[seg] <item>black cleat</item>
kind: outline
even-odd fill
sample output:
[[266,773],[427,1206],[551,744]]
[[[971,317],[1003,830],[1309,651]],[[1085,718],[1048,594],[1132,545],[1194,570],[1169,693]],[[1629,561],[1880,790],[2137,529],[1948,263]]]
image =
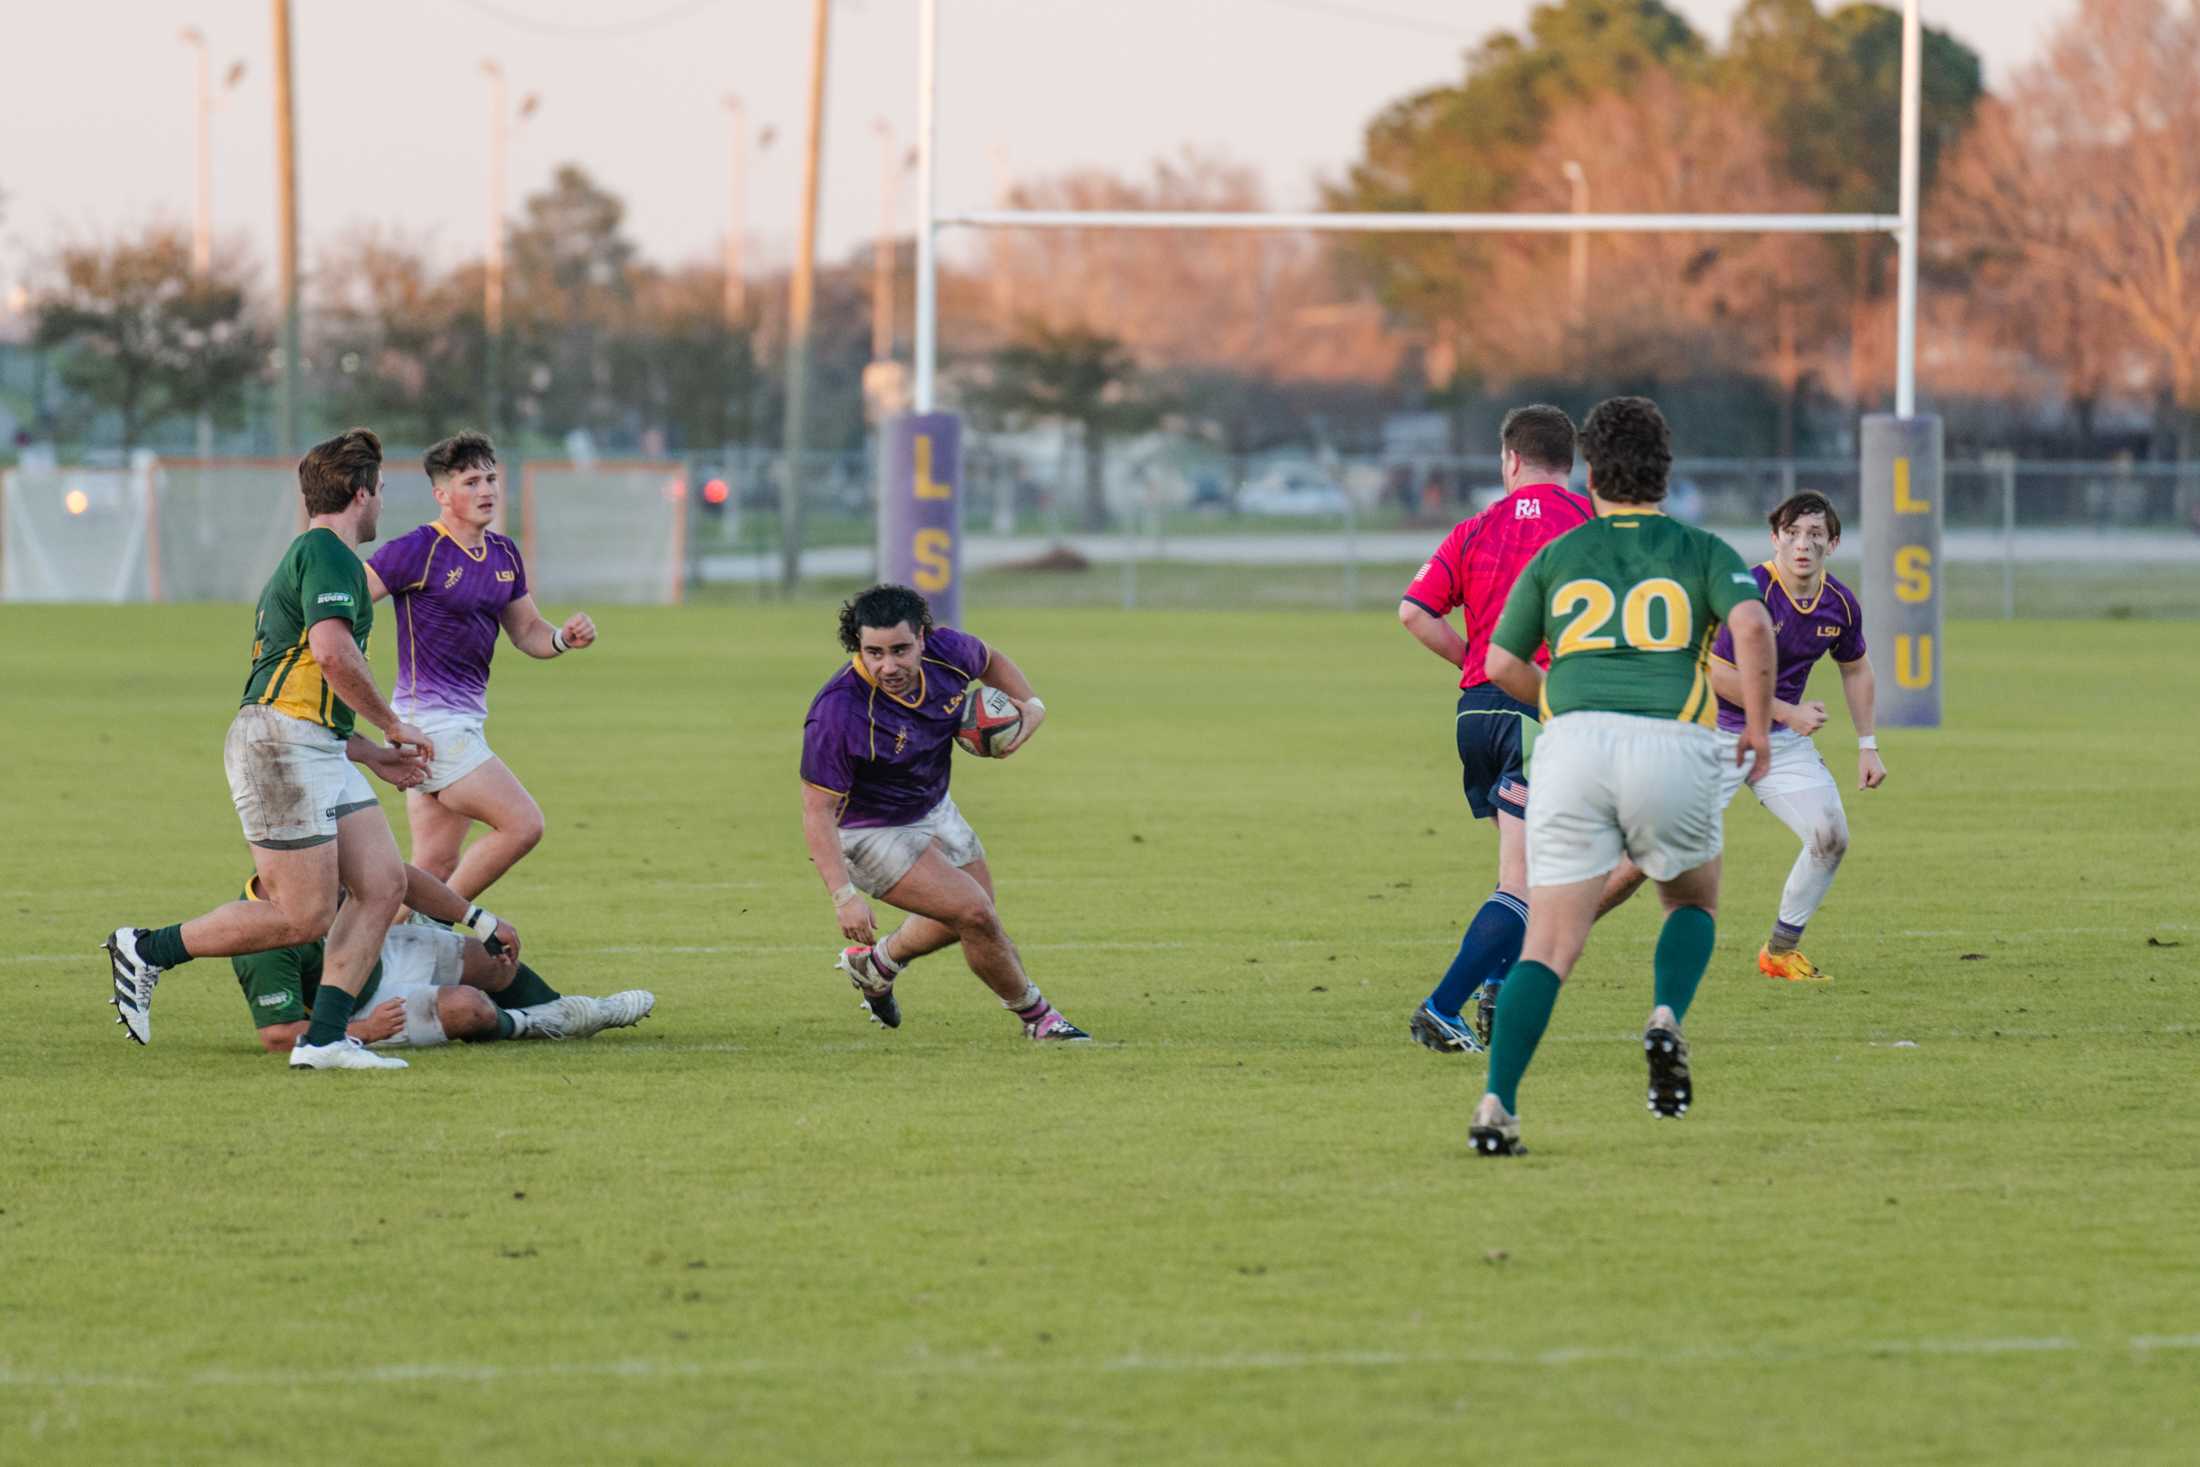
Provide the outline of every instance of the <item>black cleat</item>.
[[1487,1050],[1491,1044],[1499,986],[1495,981],[1483,984],[1477,992],[1475,1014],[1473,1025],[1475,1035],[1482,1049]]
[[1647,1107],[1653,1114],[1667,1119],[1685,1116],[1692,1100],[1692,1085],[1687,1043],[1677,1029],[1655,1025],[1646,1029],[1643,1040],[1648,1066]]
[[1425,1000],[1414,1012],[1409,1022],[1409,1035],[1427,1049],[1444,1054],[1463,1054],[1477,1052],[1484,1047],[1475,1037],[1473,1031],[1456,1016],[1447,1016],[1439,1013]]
[[1477,1155],[1490,1157],[1507,1156],[1526,1156],[1527,1149],[1522,1142],[1517,1118],[1507,1112],[1494,1095],[1485,1094],[1476,1111],[1469,1132],[1470,1147]]

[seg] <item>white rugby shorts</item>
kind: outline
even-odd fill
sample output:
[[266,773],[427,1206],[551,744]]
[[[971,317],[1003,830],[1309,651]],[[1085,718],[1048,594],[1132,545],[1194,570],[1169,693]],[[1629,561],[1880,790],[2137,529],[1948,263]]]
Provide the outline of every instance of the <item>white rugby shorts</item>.
[[[1749,787],[1761,803],[1772,797],[1810,793],[1830,798],[1834,806],[1840,806],[1840,788],[1810,737],[1780,726],[1769,733],[1771,760],[1765,775]],[[1721,759],[1722,809],[1745,787],[1745,770],[1733,763],[1733,752],[1738,739],[1734,733],[1722,731],[1719,736],[1723,749]]]
[[404,1002],[406,1023],[398,1035],[378,1043],[375,1048],[441,1042],[442,1030],[437,1013],[437,990],[460,984],[467,937],[448,928],[407,922],[394,926],[385,937],[381,951],[382,975],[369,1002],[354,1017],[359,1018],[386,1001],[396,999]]
[[986,858],[980,839],[949,796],[944,798],[915,823],[896,827],[842,828],[839,833],[851,880],[859,889],[873,896],[883,896],[907,875],[936,840],[949,864],[960,869]]
[[335,840],[338,822],[347,815],[378,803],[362,770],[345,755],[345,742],[326,728],[255,704],[239,708],[225,740],[224,763],[233,799],[248,843],[275,850],[303,849]]
[[433,794],[460,780],[496,757],[485,740],[485,715],[432,708],[408,709],[400,705],[396,710],[404,721],[412,724],[428,737],[435,749],[426,780],[416,789]]
[[1546,723],[1535,745],[1533,792],[1526,811],[1530,886],[1564,885],[1604,876],[1628,854],[1654,880],[1670,880],[1720,855],[1724,788],[1718,760],[1732,757],[1732,744],[1702,725],[1610,712],[1580,711],[1560,715]]

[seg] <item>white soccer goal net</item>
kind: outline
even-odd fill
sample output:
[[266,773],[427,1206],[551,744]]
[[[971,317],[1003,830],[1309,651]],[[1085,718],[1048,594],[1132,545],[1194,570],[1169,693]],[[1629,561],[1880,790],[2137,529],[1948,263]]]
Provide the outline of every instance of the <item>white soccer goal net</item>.
[[153,468],[144,465],[128,468],[16,468],[0,477],[0,601],[138,601],[158,596],[158,571],[153,549]]
[[154,478],[157,574],[155,600],[255,602],[290,542],[305,528],[306,518],[295,466],[280,459],[170,460],[156,466]]
[[570,463],[527,463],[522,472],[521,512],[522,542],[530,585],[538,600],[548,597],[636,603],[671,603],[681,600],[686,576],[688,498],[683,467],[675,462],[633,461],[585,465]]

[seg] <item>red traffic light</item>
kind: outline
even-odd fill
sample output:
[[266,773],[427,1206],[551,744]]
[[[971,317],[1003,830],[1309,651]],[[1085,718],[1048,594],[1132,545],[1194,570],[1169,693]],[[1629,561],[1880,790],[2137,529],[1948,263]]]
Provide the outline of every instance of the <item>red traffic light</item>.
[[730,491],[724,479],[712,478],[703,486],[702,497],[706,503],[714,506],[723,505],[728,501]]

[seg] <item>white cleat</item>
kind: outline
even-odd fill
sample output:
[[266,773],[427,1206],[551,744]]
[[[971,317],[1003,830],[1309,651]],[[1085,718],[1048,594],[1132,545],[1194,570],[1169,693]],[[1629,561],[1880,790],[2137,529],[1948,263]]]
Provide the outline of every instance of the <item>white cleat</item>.
[[408,1069],[408,1062],[396,1056],[374,1052],[349,1035],[326,1045],[297,1044],[292,1050],[289,1062],[290,1068],[323,1070],[342,1069],[371,1070]]
[[596,1006],[601,1021],[596,1029],[632,1027],[653,1013],[655,998],[652,992],[645,990],[629,990],[591,1000]]
[[123,927],[115,930],[101,946],[110,956],[113,990],[109,1002],[118,1012],[117,1022],[125,1027],[130,1038],[141,1045],[149,1044],[150,1026],[150,1004],[162,971],[143,960],[138,951],[136,929]]
[[568,995],[524,1010],[530,1021],[527,1037],[555,1040],[589,1038],[605,1026],[605,1021],[599,1016],[596,999],[578,995]]

